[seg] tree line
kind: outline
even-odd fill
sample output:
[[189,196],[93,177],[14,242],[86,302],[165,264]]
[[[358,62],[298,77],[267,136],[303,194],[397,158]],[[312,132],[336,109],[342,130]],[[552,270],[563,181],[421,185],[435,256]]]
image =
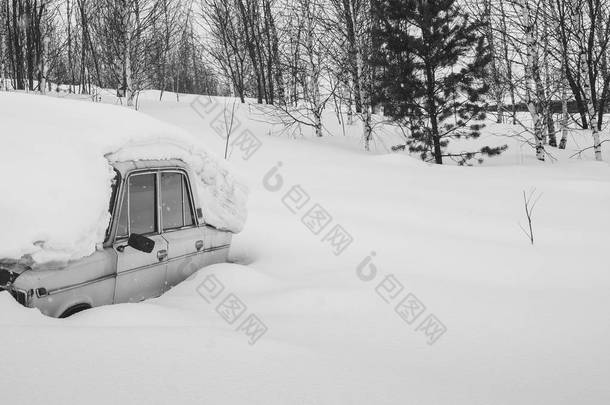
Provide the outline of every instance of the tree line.
[[[97,88],[115,88],[130,106],[141,89],[155,88],[165,92],[232,95],[244,102],[253,97],[270,116],[289,127],[310,126],[317,136],[324,136],[322,113],[331,106],[341,124],[362,123],[363,147],[368,150],[381,111],[385,120],[405,131],[405,143],[394,147],[419,153],[423,159],[440,163],[449,158],[464,164],[474,158],[501,153],[506,147],[487,147],[458,154],[448,153],[447,146],[451,139],[480,136],[484,116],[492,115],[497,122],[518,125],[531,134],[528,141],[541,161],[550,158],[549,148],[566,148],[569,128],[589,130],[596,159],[602,160],[599,132],[604,128],[604,113],[608,108],[610,77],[608,54],[610,38],[610,0],[125,0],[0,0],[0,70],[2,87],[43,92],[52,90],[52,83],[62,83],[70,92],[91,94]],[[516,113],[526,108],[529,120]]]
[[2,0],[0,38],[0,54],[2,83],[15,89],[45,92],[50,91],[52,82],[66,85],[69,92],[91,94],[95,87],[116,89],[125,99],[128,105],[133,105],[135,95],[142,89],[151,88],[187,93],[206,93],[216,91],[217,78],[204,61],[196,29],[195,17],[190,4],[182,1],[157,0]]
[[[523,102],[527,107],[533,123],[526,128],[533,132],[538,160],[546,159],[548,147],[566,148],[568,128],[572,126],[590,131],[596,160],[602,160],[601,145],[599,133],[604,126],[604,114],[607,110],[610,87],[610,72],[608,68],[608,58],[610,35],[610,5],[607,0],[539,0],[485,0],[479,6],[489,27],[487,31],[488,40],[493,46],[493,67],[489,79],[492,96],[495,100],[497,121],[502,121],[507,108],[503,105],[508,94],[511,106],[509,110],[511,123],[519,124],[515,106]],[[553,118],[554,107],[561,103],[561,117],[557,120]]]

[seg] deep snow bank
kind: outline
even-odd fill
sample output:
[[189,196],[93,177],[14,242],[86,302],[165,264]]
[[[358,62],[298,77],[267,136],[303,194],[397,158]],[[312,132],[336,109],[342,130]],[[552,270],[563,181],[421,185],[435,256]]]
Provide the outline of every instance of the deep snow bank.
[[[428,165],[403,153],[376,157],[362,152],[361,124],[332,129],[333,136],[259,136],[264,146],[250,159],[242,159],[238,152],[229,157],[252,185],[247,226],[233,241],[230,260],[236,264],[210,265],[160,298],[146,302],[96,308],[67,319],[51,319],[15,303],[7,292],[0,292],[0,346],[5,347],[0,365],[2,403],[37,402],[62,405],[84,397],[90,404],[127,403],[239,404],[392,405],[399,403],[473,405],[610,404],[610,294],[608,245],[610,225],[610,165],[568,158],[574,151],[552,151],[563,163],[538,162],[532,149],[515,141],[507,153],[472,168]],[[181,94],[181,102],[147,96],[140,109],[204,137],[208,149],[224,151],[225,142],[209,125],[231,103],[215,99],[216,109],[202,120]],[[320,235],[314,236],[302,221],[303,214],[319,202],[338,223],[354,236],[354,243],[338,258]],[[523,235],[518,223],[525,225],[522,192],[534,187],[543,195],[534,213],[535,246]],[[396,313],[396,304],[412,291],[426,306],[426,312],[409,325]],[[249,313],[257,314],[270,330],[252,347],[238,326]],[[248,105],[236,105],[236,119],[256,135],[275,132],[260,116],[250,115]],[[425,332],[417,328],[428,313],[436,315],[449,328],[435,345],[427,345]],[[216,306],[232,293],[248,307],[242,318],[229,325]],[[295,215],[281,199],[297,183],[312,199]],[[198,286],[213,272],[225,288],[216,301],[208,302],[199,295]],[[280,157],[283,188],[272,193],[261,181]],[[375,250],[376,279],[364,283],[357,275],[356,267]],[[380,286],[391,274],[404,290],[389,304],[381,294]],[[590,134],[571,138],[567,148],[589,144]],[[481,136],[490,138],[491,123]]]
[[179,128],[134,111],[121,107],[14,93],[0,93],[0,125],[2,129],[0,169],[0,183],[3,187],[0,202],[0,258],[18,258],[28,253],[38,262],[78,259],[94,252],[96,243],[102,242],[110,218],[108,209],[113,173],[110,163],[114,161],[148,159],[181,159],[190,165],[199,180],[197,186],[206,222],[218,228],[238,232],[242,230],[246,217],[247,187],[236,179],[224,162],[208,152],[202,142]]

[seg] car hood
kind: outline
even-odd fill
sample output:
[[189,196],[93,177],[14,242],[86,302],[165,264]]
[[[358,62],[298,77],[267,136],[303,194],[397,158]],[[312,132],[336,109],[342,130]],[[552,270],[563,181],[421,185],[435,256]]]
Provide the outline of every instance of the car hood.
[[13,260],[15,259],[0,259],[0,287],[10,287],[13,283],[17,277],[26,271],[31,270],[31,261],[27,259]]

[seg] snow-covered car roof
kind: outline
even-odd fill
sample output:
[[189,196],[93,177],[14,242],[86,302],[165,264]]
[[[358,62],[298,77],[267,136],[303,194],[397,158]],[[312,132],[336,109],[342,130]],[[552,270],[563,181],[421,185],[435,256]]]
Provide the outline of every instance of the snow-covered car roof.
[[179,128],[126,108],[103,104],[15,93],[0,93],[0,125],[2,129],[0,169],[1,182],[0,211],[0,258],[19,258],[28,253],[37,262],[74,260],[93,253],[97,244],[102,243],[111,216],[108,211],[114,172],[112,166],[115,162],[134,160],[156,160],[179,159],[189,166],[196,182],[199,200],[204,208],[204,220],[209,225],[236,233],[242,230],[247,216],[246,205],[248,191],[244,183],[238,180],[226,163],[208,151],[199,139]]

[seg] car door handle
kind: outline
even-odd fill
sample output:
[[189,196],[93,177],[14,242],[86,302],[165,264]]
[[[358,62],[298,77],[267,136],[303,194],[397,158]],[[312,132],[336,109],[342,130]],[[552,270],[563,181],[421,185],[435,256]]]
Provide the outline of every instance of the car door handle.
[[197,240],[195,243],[196,250],[199,251],[204,247],[204,243],[203,240]]
[[163,260],[167,259],[168,255],[167,250],[160,250],[157,252],[157,256],[159,260],[159,261],[163,261]]

